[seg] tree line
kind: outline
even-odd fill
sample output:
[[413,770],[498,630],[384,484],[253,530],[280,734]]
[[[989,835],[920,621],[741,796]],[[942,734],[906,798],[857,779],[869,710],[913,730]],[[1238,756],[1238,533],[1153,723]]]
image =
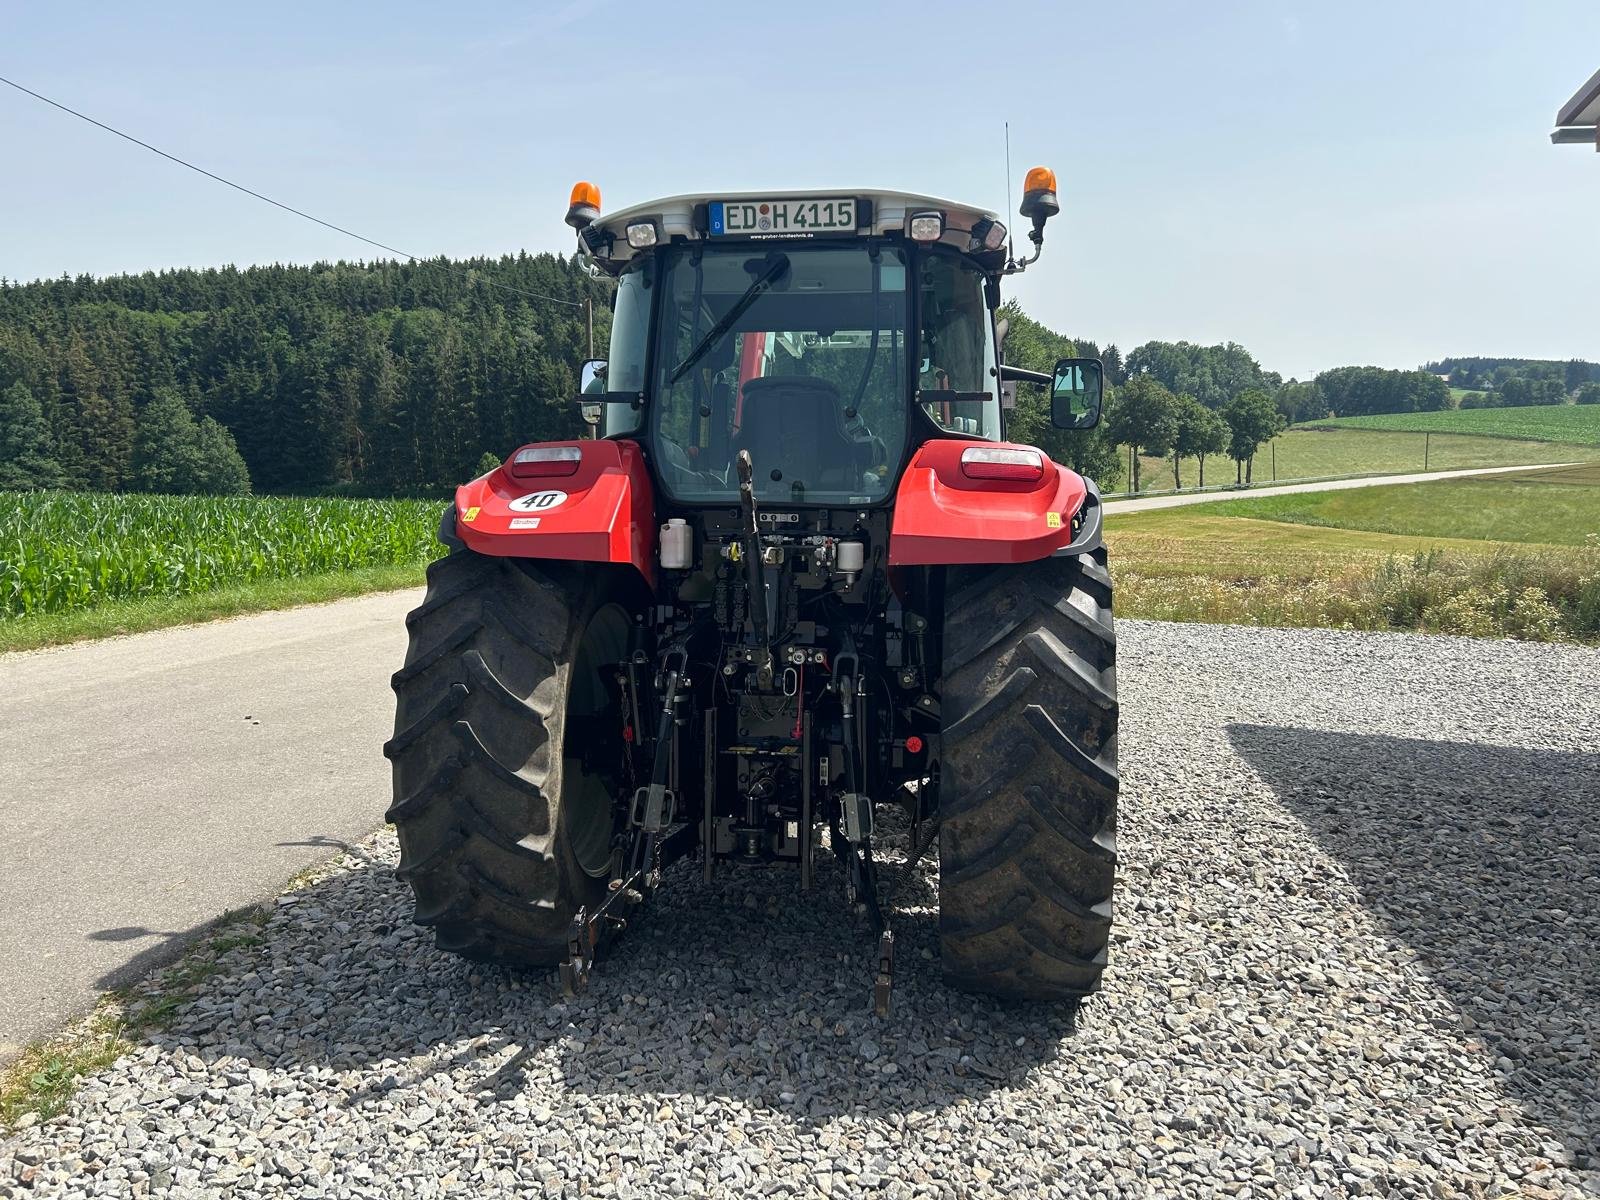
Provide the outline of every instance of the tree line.
[[[593,306],[595,346],[605,352],[612,286],[563,256],[522,254],[486,259],[232,267],[21,283],[0,280],[0,488],[59,487],[105,491],[435,493],[475,474],[517,443],[578,436],[575,368],[589,351],[585,301]],[[1147,342],[1129,352],[1060,334],[1029,318],[1013,300],[1004,307],[1006,361],[1047,373],[1057,358],[1077,354],[1102,358],[1108,384],[1105,422],[1095,431],[1054,430],[1042,389],[1021,388],[1009,423],[1013,439],[1035,444],[1111,489],[1123,481],[1123,446],[1172,459],[1175,486],[1185,458],[1196,459],[1201,484],[1210,458],[1225,458],[1246,481],[1255,451],[1289,423],[1346,415],[1443,409],[1455,402],[1444,376],[1490,380],[1500,403],[1537,403],[1552,397],[1600,403],[1600,365],[1526,360],[1448,359],[1417,372],[1341,366],[1305,382],[1281,379],[1236,343]]]
[[1501,390],[1511,380],[1556,383],[1564,395],[1576,394],[1588,383],[1600,384],[1600,364],[1582,359],[1554,360],[1484,357],[1447,357],[1424,365],[1424,370],[1447,378],[1452,387],[1488,392]]
[[593,302],[596,344],[608,337],[610,286],[558,255],[520,255],[491,259],[179,270],[103,279],[66,278],[23,285],[0,282],[0,486],[52,486],[96,490],[417,492],[438,490],[470,476],[486,450],[577,434],[576,368],[587,352],[586,300]]

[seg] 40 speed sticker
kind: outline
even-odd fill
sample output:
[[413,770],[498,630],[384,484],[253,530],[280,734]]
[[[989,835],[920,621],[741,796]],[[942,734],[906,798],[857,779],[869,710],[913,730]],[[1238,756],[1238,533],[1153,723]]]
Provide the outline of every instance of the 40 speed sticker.
[[568,493],[558,490],[547,490],[525,495],[509,502],[508,507],[513,511],[522,513],[545,512],[555,508],[566,502]]

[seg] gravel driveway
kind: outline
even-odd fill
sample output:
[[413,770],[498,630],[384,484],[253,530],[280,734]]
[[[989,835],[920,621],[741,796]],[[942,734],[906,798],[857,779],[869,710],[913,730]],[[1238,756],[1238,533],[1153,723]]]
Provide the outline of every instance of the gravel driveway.
[[85,1086],[69,1113],[0,1142],[0,1194],[37,1194],[448,1195],[1324,1196],[1600,1196],[1600,741],[1594,705],[1600,650],[1440,638],[1122,623],[1125,783],[1119,928],[1104,991],[1079,1012],[999,1006],[941,988],[931,870],[898,897],[901,962],[892,1021],[870,1016],[870,938],[843,913],[841,880],[824,870],[816,897],[799,897],[791,873],[726,871],[709,887],[682,868],[579,1001],[563,1003],[553,981],[475,969],[436,954],[414,928],[388,833],[277,908],[261,948],[238,950],[171,1029]]

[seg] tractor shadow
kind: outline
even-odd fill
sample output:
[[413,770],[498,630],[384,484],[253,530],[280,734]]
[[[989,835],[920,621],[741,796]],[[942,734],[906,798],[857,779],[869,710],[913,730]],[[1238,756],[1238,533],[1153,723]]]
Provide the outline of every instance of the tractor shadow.
[[[865,920],[851,916],[844,905],[844,872],[831,863],[819,870],[814,893],[802,895],[789,872],[727,873],[727,879],[682,881],[682,904],[653,915],[659,934],[645,931],[638,945],[623,943],[597,973],[601,1018],[588,1026],[593,1037],[562,1045],[561,1072],[568,1090],[598,1094],[681,1094],[737,1100],[799,1122],[823,1122],[845,1113],[938,1110],[1025,1083],[1030,1073],[1055,1059],[1076,1028],[1076,1006],[1007,1004],[947,989],[940,971],[936,893],[927,867],[896,894],[890,920],[897,939],[892,1010],[885,1020],[871,1012],[877,939]],[[651,1019],[637,1001],[662,996],[672,1017]]]
[[[693,861],[676,866],[636,922],[599,962],[586,991],[565,998],[551,972],[518,972],[464,962],[433,949],[430,932],[413,927],[411,893],[385,862],[362,861],[301,889],[280,905],[264,933],[266,943],[205,988],[154,1041],[173,1050],[299,1074],[337,1072],[344,1078],[343,1102],[353,1106],[419,1104],[430,1079],[446,1075],[478,1105],[493,1108],[522,1094],[557,1107],[582,1094],[733,1099],[796,1122],[820,1122],[850,1112],[937,1110],[1024,1083],[1030,1072],[1054,1059],[1076,1026],[1073,1005],[1008,1005],[946,989],[939,970],[935,866],[927,861],[894,892],[891,921],[897,941],[893,1012],[885,1021],[871,1012],[877,940],[866,920],[846,909],[844,869],[824,850],[811,893],[801,893],[795,869],[722,867],[708,884]],[[888,838],[890,865],[904,860],[904,829]],[[234,990],[240,973],[253,981],[242,1003]]]
[[1390,934],[1420,955],[1420,965],[1463,1016],[1463,1038],[1478,1045],[1505,1092],[1583,1161],[1600,1155],[1600,907],[1593,890],[1600,875],[1600,754],[1523,749],[1254,725],[1233,725],[1228,732],[1237,751],[1328,851],[1344,864],[1371,913]]
[[[884,1020],[871,1011],[878,940],[866,918],[851,913],[845,902],[846,871],[827,850],[819,852],[813,890],[802,894],[793,869],[750,869],[724,864],[708,884],[688,866],[658,895],[656,907],[596,970],[594,992],[568,1004],[589,1014],[584,1035],[560,1045],[560,1072],[567,1091],[600,1095],[683,1095],[737,1101],[802,1124],[823,1123],[842,1114],[935,1111],[1025,1083],[1030,1073],[1056,1058],[1076,1027],[1076,1005],[1010,1005],[946,988],[939,964],[936,849],[892,891],[889,920],[896,942],[892,1011]],[[904,864],[910,832],[898,812],[879,816],[885,875]]]

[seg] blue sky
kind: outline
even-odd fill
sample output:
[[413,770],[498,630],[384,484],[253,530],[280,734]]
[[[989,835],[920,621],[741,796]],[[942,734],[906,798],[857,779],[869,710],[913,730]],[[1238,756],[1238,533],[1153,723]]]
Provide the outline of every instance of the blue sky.
[[[1064,194],[1042,261],[1011,288],[1033,314],[1062,331],[1130,347],[1150,338],[1240,342],[1286,377],[1353,362],[1407,367],[1450,352],[1600,359],[1600,154],[1546,140],[1554,112],[1600,64],[1600,6],[1594,3],[1088,4],[640,4],[587,0],[534,4],[41,4],[0,0],[0,73],[276,198],[418,255],[571,249],[562,216],[572,180],[595,179],[609,208],[676,192],[879,185],[1004,205],[1003,121],[1010,120],[1014,177],[1037,161],[1056,168]],[[193,265],[370,257],[369,248],[250,200],[0,86],[0,274],[12,279]]]

